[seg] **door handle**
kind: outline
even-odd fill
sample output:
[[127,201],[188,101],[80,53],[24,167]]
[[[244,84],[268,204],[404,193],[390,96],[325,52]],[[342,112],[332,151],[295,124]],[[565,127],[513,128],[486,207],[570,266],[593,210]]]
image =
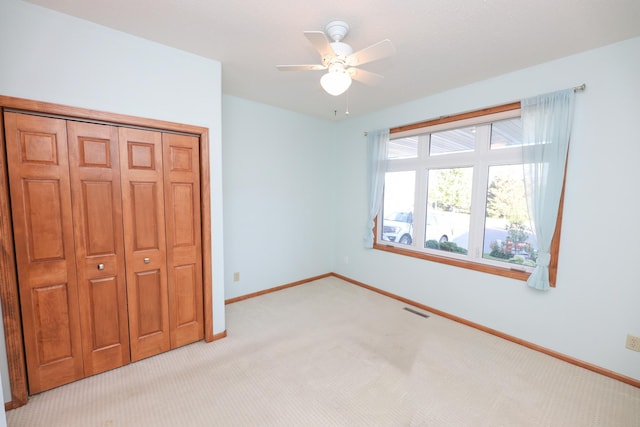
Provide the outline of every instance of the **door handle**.
[[103,263],[101,263],[97,265],[97,269],[100,270],[104,270],[105,266]]
[[149,259],[151,258],[145,257],[143,260],[145,264],[149,264],[151,260]]

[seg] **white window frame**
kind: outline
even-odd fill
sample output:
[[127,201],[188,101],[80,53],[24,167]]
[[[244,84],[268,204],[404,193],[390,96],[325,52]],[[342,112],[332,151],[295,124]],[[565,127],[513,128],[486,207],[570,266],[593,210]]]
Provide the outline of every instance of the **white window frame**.
[[[410,125],[407,130],[393,130],[390,136],[391,140],[414,136],[419,138],[417,158],[403,159],[387,159],[387,172],[416,171],[413,219],[413,242],[409,245],[382,240],[382,224],[379,220],[376,235],[375,248],[487,272],[524,280],[528,277],[533,268],[516,264],[512,264],[483,258],[482,244],[484,236],[485,217],[489,166],[522,164],[522,150],[528,147],[516,146],[490,150],[490,125],[494,122],[520,117],[519,103],[506,105],[497,112],[463,114],[461,119],[437,120],[426,122],[426,125]],[[427,181],[428,169],[463,167],[472,165],[474,174],[471,207],[472,216],[469,231],[468,254],[461,254],[423,247],[425,239],[416,237],[425,235]],[[428,157],[429,148],[428,139],[430,133],[460,128],[476,126],[476,143],[485,136],[487,144],[477,144],[473,152],[449,153]],[[557,248],[555,254],[555,262],[557,267]]]

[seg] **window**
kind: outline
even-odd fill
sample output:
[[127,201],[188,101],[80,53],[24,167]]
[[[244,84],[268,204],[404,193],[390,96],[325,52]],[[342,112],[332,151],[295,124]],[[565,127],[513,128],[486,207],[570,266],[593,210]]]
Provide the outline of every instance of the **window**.
[[[536,265],[537,251],[535,232],[527,208],[523,177],[522,151],[529,148],[523,145],[519,103],[391,130],[387,153],[388,165],[385,180],[382,219],[378,218],[376,248],[525,280]],[[557,257],[557,243],[551,256]]]

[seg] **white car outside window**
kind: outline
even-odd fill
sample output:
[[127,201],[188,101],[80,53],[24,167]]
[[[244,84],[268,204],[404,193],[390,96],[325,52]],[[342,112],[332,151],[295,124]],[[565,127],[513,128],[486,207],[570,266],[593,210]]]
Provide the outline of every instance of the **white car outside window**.
[[[383,221],[382,240],[386,241],[399,243],[409,245],[413,242],[413,212],[394,212],[385,215]],[[430,214],[427,217],[427,236],[426,240],[435,240],[441,243],[449,241],[453,236],[452,230],[447,230],[444,223],[442,225],[436,215]]]

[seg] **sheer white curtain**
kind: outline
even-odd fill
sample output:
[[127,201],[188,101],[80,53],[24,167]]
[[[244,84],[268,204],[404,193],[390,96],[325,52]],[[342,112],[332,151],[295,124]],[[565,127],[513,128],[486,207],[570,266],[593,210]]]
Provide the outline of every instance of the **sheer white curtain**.
[[367,168],[369,188],[369,214],[364,237],[364,244],[365,248],[372,248],[374,241],[374,233],[375,219],[381,210],[383,198],[384,181],[386,168],[386,157],[387,143],[389,139],[389,129],[384,129],[368,132],[367,150],[368,154],[367,162],[368,170]]
[[523,156],[525,189],[530,217],[533,221],[538,247],[537,265],[527,282],[530,287],[541,290],[550,289],[549,276],[549,268],[551,243],[555,230],[564,177],[564,173],[573,118],[574,89],[565,90],[521,100],[521,114],[523,129]]

